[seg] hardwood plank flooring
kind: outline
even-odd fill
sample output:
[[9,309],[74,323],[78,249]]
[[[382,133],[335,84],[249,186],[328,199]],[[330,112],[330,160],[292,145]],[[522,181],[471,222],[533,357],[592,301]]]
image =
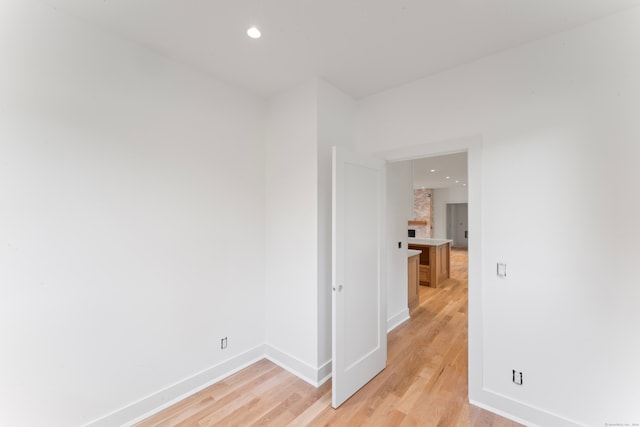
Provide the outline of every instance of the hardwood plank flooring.
[[456,249],[451,252],[451,276],[438,289],[420,285],[419,296],[420,304],[412,313],[411,320],[398,327],[388,335],[388,367],[336,410],[331,408],[331,381],[327,382],[317,389],[267,360],[262,360],[138,424],[137,427],[182,426],[314,426],[454,427],[479,426],[514,427],[519,424],[468,404],[467,383],[467,251]]

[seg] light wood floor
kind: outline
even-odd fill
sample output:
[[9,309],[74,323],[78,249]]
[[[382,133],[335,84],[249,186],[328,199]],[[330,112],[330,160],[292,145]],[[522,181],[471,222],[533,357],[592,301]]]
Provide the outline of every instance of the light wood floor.
[[418,426],[422,427],[473,426],[512,427],[518,424],[468,404],[467,389],[467,251],[454,249],[451,258],[452,277],[437,289],[420,286],[420,306],[413,312],[411,320],[392,331],[388,337],[388,367],[335,411],[331,407],[331,382],[329,381],[317,389],[270,362],[263,360],[173,406],[138,424],[142,427],[159,426],[338,426]]

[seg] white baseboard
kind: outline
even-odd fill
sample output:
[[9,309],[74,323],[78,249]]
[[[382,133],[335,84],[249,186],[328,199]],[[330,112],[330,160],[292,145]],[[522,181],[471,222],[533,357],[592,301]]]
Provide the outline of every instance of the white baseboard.
[[331,377],[331,368],[332,370],[331,360],[316,368],[301,360],[273,346],[265,344],[265,358],[267,359],[315,387],[318,387],[325,382]]
[[312,385],[318,387],[328,380],[331,376],[331,360],[315,368],[281,350],[266,344],[258,346],[232,358],[213,366],[128,405],[103,416],[84,425],[83,427],[107,427],[120,426],[129,427],[167,408],[217,382],[256,362],[265,358]]
[[410,317],[408,308],[405,308],[395,315],[387,319],[387,334],[401,324],[410,319]]
[[88,423],[83,427],[98,427],[131,426],[217,382],[250,365],[264,358],[264,346],[261,345],[204,370],[192,376],[180,381],[139,400]]
[[331,359],[322,364],[318,369],[318,376],[319,380],[316,386],[317,387],[318,387],[323,384],[330,379],[331,379],[332,375],[332,361]]
[[535,406],[510,397],[487,388],[483,386],[481,396],[482,402],[474,399],[470,399],[470,403],[477,406],[511,420],[530,427],[582,427],[584,424],[578,422]]
[[527,421],[513,415],[497,409],[485,404],[472,400],[470,400],[470,404],[476,406],[485,410],[501,416],[510,420],[529,427],[540,427]]

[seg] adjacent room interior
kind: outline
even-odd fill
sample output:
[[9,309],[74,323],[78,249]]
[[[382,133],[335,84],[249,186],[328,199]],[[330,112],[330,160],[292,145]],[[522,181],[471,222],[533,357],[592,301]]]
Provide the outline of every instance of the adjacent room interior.
[[[451,277],[451,250],[456,251],[455,256],[456,260],[467,257],[462,253],[468,249],[468,195],[467,152],[424,158],[410,161],[412,176],[412,214],[407,224],[408,248],[413,256],[417,257],[419,289],[436,288],[443,282]],[[455,266],[459,270],[468,270],[463,260],[460,266]],[[410,308],[415,302],[410,301]]]

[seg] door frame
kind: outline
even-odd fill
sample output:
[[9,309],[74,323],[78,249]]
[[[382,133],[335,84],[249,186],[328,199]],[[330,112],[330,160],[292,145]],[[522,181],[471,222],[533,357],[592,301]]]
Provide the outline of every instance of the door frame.
[[481,216],[482,208],[482,135],[473,135],[455,139],[423,144],[393,150],[373,152],[373,154],[389,162],[397,162],[437,156],[462,152],[467,152],[468,184],[468,223],[469,231],[475,237],[469,241],[468,288],[468,384],[469,402],[474,403],[486,401],[487,392],[483,388],[483,332],[482,281],[483,272],[482,249],[482,220]]

